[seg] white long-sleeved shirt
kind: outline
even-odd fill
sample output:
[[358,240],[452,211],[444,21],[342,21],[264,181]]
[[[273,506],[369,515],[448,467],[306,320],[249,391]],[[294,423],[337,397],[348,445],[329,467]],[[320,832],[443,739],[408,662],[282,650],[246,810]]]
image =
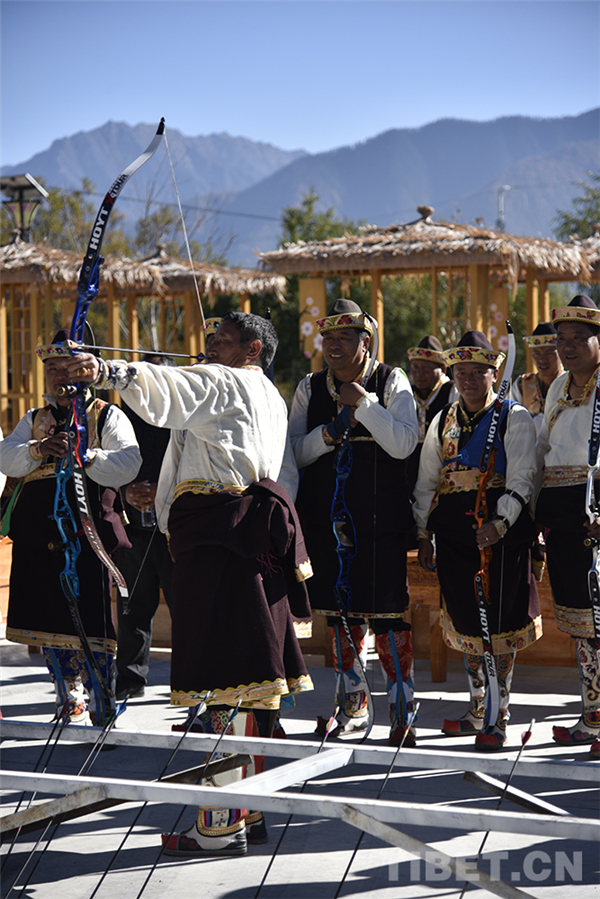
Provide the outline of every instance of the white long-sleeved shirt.
[[[415,402],[409,380],[401,369],[392,369],[385,386],[384,398],[385,406],[380,403],[377,394],[368,392],[355,411],[356,420],[365,426],[379,446],[393,458],[405,459],[412,453],[418,443],[419,431]],[[290,438],[298,468],[303,468],[313,463],[321,456],[334,450],[335,446],[326,444],[323,435],[324,428],[321,424],[308,433],[307,428],[307,415],[311,392],[311,376],[306,376],[296,390],[290,415]]]
[[595,375],[590,381],[585,396],[576,400],[569,400],[568,395],[571,378],[570,372],[565,372],[552,383],[547,393],[543,423],[539,435],[537,447],[537,457],[538,471],[536,478],[536,495],[541,488],[544,478],[544,469],[576,469],[571,479],[565,483],[585,483],[587,477],[588,455],[594,405],[595,383]]
[[[527,502],[532,494],[536,469],[535,438],[535,425],[528,411],[519,404],[514,404],[510,408],[503,442],[507,461],[505,484],[506,490],[514,490]],[[425,531],[433,497],[438,487],[438,481],[444,462],[442,455],[442,446],[438,435],[441,412],[434,417],[426,435],[420,460],[419,475],[414,494],[413,514],[420,531]],[[521,512],[522,506],[516,498],[504,494],[498,501],[496,513],[506,518],[511,526],[515,523]],[[494,401],[497,394],[493,394]]]
[[[117,488],[131,482],[138,473],[142,461],[134,430],[128,418],[118,407],[113,405],[107,412],[101,435],[101,441],[92,447],[92,463],[86,467],[86,475],[101,486]],[[35,442],[33,435],[33,410],[29,410],[19,422],[11,434],[0,442],[0,471],[11,477],[25,477],[41,466],[42,460],[33,458],[29,450]],[[47,394],[43,397],[47,403],[57,405],[52,395]]]
[[241,490],[264,478],[269,478],[283,485],[293,499],[297,491],[298,473],[287,439],[287,408],[279,392],[258,367],[233,368],[218,364],[174,368],[143,363],[113,362],[116,373],[116,387],[125,402],[150,424],[186,433],[173,435],[164,458],[155,503],[159,527],[164,533],[168,532],[168,517],[176,491],[192,490],[201,481]]

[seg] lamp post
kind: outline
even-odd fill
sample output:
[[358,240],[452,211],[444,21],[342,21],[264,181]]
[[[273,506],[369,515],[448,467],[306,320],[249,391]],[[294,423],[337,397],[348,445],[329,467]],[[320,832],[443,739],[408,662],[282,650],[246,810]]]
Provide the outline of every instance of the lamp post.
[[504,185],[498,188],[497,193],[498,215],[496,225],[496,229],[502,232],[505,232],[505,221],[504,198],[504,194],[512,189],[512,186],[508,185]]
[[3,207],[7,209],[23,242],[31,242],[31,226],[37,210],[43,199],[49,196],[48,192],[29,173],[22,175],[5,176],[0,178],[0,191],[9,198],[2,201]]

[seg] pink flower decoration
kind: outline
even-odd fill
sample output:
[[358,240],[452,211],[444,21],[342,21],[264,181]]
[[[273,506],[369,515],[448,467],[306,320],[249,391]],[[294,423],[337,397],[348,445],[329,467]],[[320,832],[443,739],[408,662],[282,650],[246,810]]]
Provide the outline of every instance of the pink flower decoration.
[[310,321],[306,321],[301,324],[301,329],[300,327],[301,333],[305,336],[309,336],[313,333],[314,329],[314,325]]

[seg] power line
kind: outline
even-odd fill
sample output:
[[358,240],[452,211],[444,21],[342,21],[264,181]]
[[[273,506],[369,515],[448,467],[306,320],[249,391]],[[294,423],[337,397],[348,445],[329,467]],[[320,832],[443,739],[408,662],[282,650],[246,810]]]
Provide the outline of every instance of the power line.
[[[217,215],[226,215],[244,217],[280,222],[279,218],[257,214],[231,211],[182,203],[182,207],[189,210],[206,212]],[[159,206],[176,208],[176,204],[154,200],[149,200],[148,203]],[[133,197],[121,197],[121,201],[140,203],[140,199]],[[93,192],[91,196],[102,197],[105,195],[98,192]]]

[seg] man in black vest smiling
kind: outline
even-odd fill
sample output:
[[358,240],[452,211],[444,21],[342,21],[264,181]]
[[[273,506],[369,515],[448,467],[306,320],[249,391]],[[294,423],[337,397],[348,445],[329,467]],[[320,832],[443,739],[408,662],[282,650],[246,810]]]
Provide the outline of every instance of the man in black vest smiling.
[[[363,673],[341,624],[337,597],[342,579],[343,595],[350,598],[346,609],[356,650],[363,651],[367,624],[374,630],[378,654],[387,676],[391,723],[390,742],[401,740],[407,713],[411,710],[413,661],[410,627],[403,619],[409,602],[406,578],[406,533],[412,525],[404,462],[417,445],[418,431],[415,403],[407,376],[401,370],[377,362],[370,368],[369,349],[375,324],[353,301],[339,299],[332,305],[326,318],[316,323],[323,338],[323,352],[327,368],[306,377],[297,388],[290,418],[290,436],[299,469],[304,469],[297,502],[315,574],[309,589],[312,609],[327,616],[332,629],[335,668],[340,680],[339,712],[335,734],[366,730],[369,714]],[[342,576],[331,519],[332,501],[342,499],[340,470],[335,461],[345,432],[350,429],[351,469],[344,479],[343,498],[345,520],[341,537],[354,556]],[[328,722],[319,717],[317,731],[323,731]],[[407,745],[414,744],[414,733],[408,734]]]

